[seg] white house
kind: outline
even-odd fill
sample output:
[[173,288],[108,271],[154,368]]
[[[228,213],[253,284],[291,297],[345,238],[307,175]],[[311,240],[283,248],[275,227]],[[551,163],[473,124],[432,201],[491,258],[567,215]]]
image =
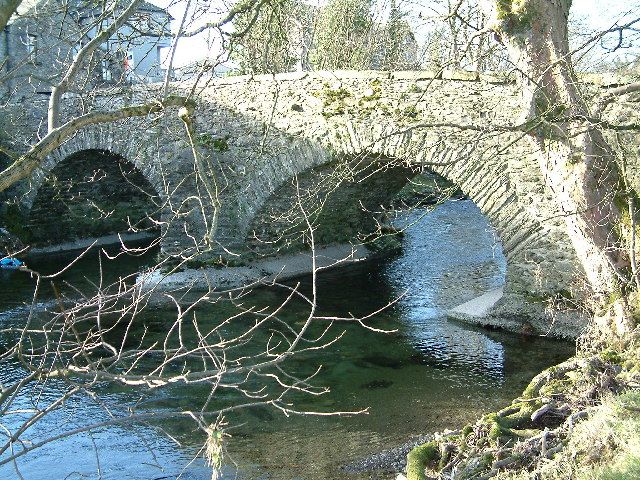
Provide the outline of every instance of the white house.
[[[65,71],[81,47],[93,38],[101,30],[107,27],[128,4],[123,0],[113,14],[104,14],[104,3],[94,0],[24,0],[17,13],[11,20],[0,36],[0,66],[5,94],[28,89],[38,93],[47,93]],[[171,43],[170,23],[172,18],[167,11],[143,0],[124,26],[103,44],[82,71],[79,82],[117,84],[161,81],[165,73],[162,62]]]

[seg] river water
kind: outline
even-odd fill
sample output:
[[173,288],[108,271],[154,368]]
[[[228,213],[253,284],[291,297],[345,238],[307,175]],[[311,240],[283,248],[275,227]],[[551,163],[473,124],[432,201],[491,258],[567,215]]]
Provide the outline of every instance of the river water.
[[[384,335],[349,324],[339,326],[345,333],[340,341],[322,350],[294,357],[288,366],[290,373],[305,375],[323,365],[314,383],[329,387],[331,392],[318,397],[294,396],[297,409],[325,412],[369,409],[367,414],[352,416],[286,416],[274,410],[254,409],[227,417],[229,425],[222,479],[314,479],[370,478],[369,474],[346,474],[340,466],[427,432],[462,426],[483,412],[494,410],[514,398],[537,372],[572,355],[573,345],[563,342],[484,330],[447,320],[445,311],[504,283],[505,261],[492,229],[471,201],[450,201],[426,215],[421,210],[402,215],[396,222],[408,225],[402,254],[322,273],[318,281],[319,309],[323,315],[365,315],[404,295],[399,301],[371,320],[374,327],[397,330]],[[20,458],[17,463],[0,466],[0,479],[18,478],[16,467],[26,480],[95,478],[145,480],[171,478],[207,480],[212,474],[198,454],[203,438],[189,423],[174,421],[159,425],[103,429],[51,443]],[[193,387],[169,388],[144,397],[134,390],[105,384],[99,391],[100,402],[122,408],[136,404],[138,409],[199,408],[207,391]],[[31,440],[107,418],[103,407],[83,396],[72,400],[25,433],[22,437]],[[24,323],[33,280],[18,272],[0,276],[0,322],[5,325]],[[110,278],[138,269],[153,260],[149,256],[102,262],[105,277]],[[67,282],[85,285],[95,270],[97,253],[88,255],[64,275]],[[16,403],[25,407],[54,398],[61,387],[54,382],[46,382]],[[257,305],[273,305],[285,298],[285,291],[255,290],[247,300]],[[171,320],[171,311],[156,310],[145,319],[146,329],[160,333]],[[281,316],[294,324],[306,315],[306,304],[292,301]],[[51,273],[64,264],[65,259],[32,261],[32,268]],[[19,366],[3,364],[0,376],[4,383],[20,374]],[[38,304],[52,309],[52,295],[44,290]],[[13,415],[0,420],[8,429],[15,428]],[[311,279],[302,278],[290,283],[300,281],[308,291]],[[215,318],[216,312],[202,311],[199,316]],[[0,347],[9,341],[0,337]]]

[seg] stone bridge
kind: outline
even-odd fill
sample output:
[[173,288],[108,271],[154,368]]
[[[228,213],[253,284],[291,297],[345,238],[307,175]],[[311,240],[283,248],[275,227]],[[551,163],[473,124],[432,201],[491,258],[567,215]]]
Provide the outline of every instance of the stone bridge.
[[[195,137],[200,162],[196,163],[182,123],[174,116],[130,120],[84,129],[51,154],[44,169],[36,173],[20,198],[24,211],[31,209],[41,185],[54,168],[62,169],[65,159],[81,151],[94,150],[110,152],[135,165],[155,191],[160,223],[164,231],[163,249],[168,255],[186,249],[201,248],[206,232],[215,230],[214,251],[238,251],[252,242],[251,238],[290,220],[288,208],[296,208],[294,178],[309,202],[333,191],[338,199],[324,216],[325,222],[335,211],[354,212],[353,205],[340,207],[341,197],[372,211],[388,200],[417,172],[432,171],[458,186],[481,209],[497,232],[507,259],[506,294],[501,313],[521,315],[532,308],[540,310],[541,300],[570,293],[582,278],[561,217],[543,181],[537,162],[521,135],[494,126],[512,126],[518,107],[518,90],[507,78],[459,72],[437,78],[428,72],[341,72],[290,73],[286,75],[220,78],[196,90]],[[279,205],[281,218],[274,221],[272,205]],[[537,306],[523,306],[523,301],[533,301]],[[349,191],[340,197],[341,189]]]

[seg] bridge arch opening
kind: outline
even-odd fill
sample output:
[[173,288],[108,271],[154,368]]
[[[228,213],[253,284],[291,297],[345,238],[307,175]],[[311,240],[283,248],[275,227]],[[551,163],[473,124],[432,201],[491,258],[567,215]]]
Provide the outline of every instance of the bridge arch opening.
[[[318,247],[364,244],[373,259],[385,257],[380,268],[399,297],[408,291],[408,297],[398,305],[420,303],[418,310],[424,318],[454,315],[453,308],[487,294],[493,302],[500,297],[507,281],[507,260],[498,231],[493,226],[490,218],[459,187],[436,172],[403,166],[386,158],[383,162],[373,161],[370,167],[361,169],[357,174],[345,164],[338,162],[309,169],[280,186],[255,214],[245,241],[255,254],[269,256],[309,250],[309,235],[301,209],[303,205],[314,228],[314,239]],[[336,251],[348,252],[348,248]]]
[[256,212],[248,226],[245,243],[255,254],[270,255],[309,249],[309,238],[302,207],[314,227],[314,239],[317,245],[325,245],[346,243],[363,244],[370,250],[379,253],[389,253],[401,248],[405,229],[419,222],[446,201],[465,201],[469,206],[461,211],[449,208],[450,215],[460,215],[461,219],[451,219],[450,226],[460,230],[456,233],[463,240],[467,234],[464,221],[470,222],[482,230],[481,239],[473,243],[474,248],[485,248],[501,262],[505,263],[501,242],[489,219],[459,187],[436,172],[402,164],[391,159],[375,157],[363,162],[361,158],[350,161],[338,161],[308,169],[279,186]]
[[155,188],[140,170],[131,162],[119,155],[103,149],[85,149],[69,155],[56,164],[38,188],[28,213],[26,225],[30,243],[35,246],[44,246],[88,238],[104,237],[119,234],[130,234],[134,238],[152,238],[160,235],[159,221],[160,197]]

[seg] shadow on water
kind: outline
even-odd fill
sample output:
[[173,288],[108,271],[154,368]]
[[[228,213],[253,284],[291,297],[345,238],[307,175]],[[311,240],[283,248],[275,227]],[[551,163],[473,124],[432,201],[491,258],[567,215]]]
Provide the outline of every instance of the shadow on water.
[[[411,436],[448,427],[461,426],[485,411],[493,410],[517,395],[537,372],[572,355],[572,344],[540,338],[526,338],[448,322],[444,311],[502,284],[506,265],[490,225],[470,201],[447,202],[406,231],[404,252],[396,257],[362,263],[320,274],[318,284],[319,311],[323,315],[364,315],[400,298],[397,302],[369,321],[373,328],[395,330],[388,334],[374,333],[352,324],[339,325],[337,330],[346,332],[341,340],[323,350],[305,353],[292,359],[288,369],[301,377],[323,367],[315,382],[330,387],[330,393],[318,397],[294,396],[296,408],[324,412],[369,409],[367,414],[353,417],[299,416],[288,418],[275,410],[255,409],[229,417],[232,435],[227,444],[228,455],[222,478],[257,479],[307,479],[370,478],[347,474],[339,469],[342,464],[406,441]],[[151,426],[109,429],[95,432],[92,439],[86,436],[55,443],[18,461],[26,479],[64,478],[74,471],[95,479],[94,441],[99,448],[103,479],[145,479],[167,478],[210,479],[210,473],[200,459],[190,463],[203,439],[187,423],[169,422],[163,426],[180,444],[173,443]],[[204,388],[167,388],[142,399],[134,391],[106,385],[101,395],[124,408],[133,403],[145,409],[195,408],[208,393]],[[18,306],[30,298],[28,278],[0,277],[0,308],[17,323],[25,313]],[[96,405],[81,399],[71,403],[38,427],[44,431],[104,415]],[[165,325],[172,320],[172,311],[154,310],[136,328],[161,336]],[[286,291],[258,290],[249,299],[257,305],[274,305],[285,298]],[[106,274],[116,278],[121,271],[134,271],[150,259],[141,258],[105,265]],[[294,324],[306,315],[308,306],[294,301],[287,306],[281,317]],[[80,281],[94,269],[95,261],[88,258],[66,277],[70,281]],[[419,211],[399,217],[398,222],[411,223],[419,218]],[[0,478],[12,478],[12,469],[0,466]],[[215,318],[220,312],[200,311],[200,319]],[[311,278],[295,279],[308,292]],[[5,368],[0,375],[6,378],[13,374]],[[45,393],[55,396],[55,383]],[[43,263],[40,267],[55,269],[57,265]],[[233,393],[220,400],[234,402]]]

